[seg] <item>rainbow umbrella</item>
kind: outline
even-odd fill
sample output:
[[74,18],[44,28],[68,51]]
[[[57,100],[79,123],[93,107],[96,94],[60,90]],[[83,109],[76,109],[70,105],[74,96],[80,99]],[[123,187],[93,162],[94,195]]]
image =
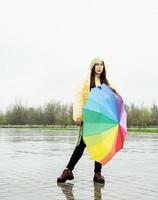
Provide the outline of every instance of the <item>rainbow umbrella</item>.
[[91,159],[101,163],[101,164],[105,165],[119,150],[123,148],[124,141],[127,134],[126,121],[126,112],[124,106],[123,101],[120,95],[113,92],[110,87],[103,83],[101,85],[91,89],[87,100],[83,108],[83,139],[87,147],[87,149]]

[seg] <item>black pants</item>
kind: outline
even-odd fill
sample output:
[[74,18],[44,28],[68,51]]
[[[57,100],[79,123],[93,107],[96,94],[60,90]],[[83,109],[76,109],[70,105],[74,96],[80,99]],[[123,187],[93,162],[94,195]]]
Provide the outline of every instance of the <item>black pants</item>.
[[[78,146],[75,147],[77,148],[75,148],[73,153],[67,166],[66,167],[71,170],[73,170],[76,164],[83,154],[84,150],[86,146],[86,144],[84,142],[82,137],[81,136],[81,140]],[[102,165],[98,162],[96,160],[95,163],[94,172],[101,172]]]

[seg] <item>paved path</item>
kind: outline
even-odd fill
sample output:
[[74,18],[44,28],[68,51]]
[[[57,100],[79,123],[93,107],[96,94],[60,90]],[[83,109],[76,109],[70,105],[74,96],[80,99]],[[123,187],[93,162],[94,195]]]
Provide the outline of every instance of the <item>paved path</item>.
[[66,199],[79,200],[112,200],[134,200],[138,199],[151,200],[158,200],[158,135],[150,135],[128,136],[123,150],[114,157],[112,161],[103,167],[102,173],[105,177],[106,181],[105,186],[98,184],[94,185],[92,181],[93,177],[93,161],[89,160],[88,156],[86,151],[74,170],[75,179],[65,184],[57,185],[56,180],[57,176],[61,173],[68,161],[75,145],[74,132],[71,133],[59,131],[36,131],[9,129],[0,129],[0,200],[62,200]]

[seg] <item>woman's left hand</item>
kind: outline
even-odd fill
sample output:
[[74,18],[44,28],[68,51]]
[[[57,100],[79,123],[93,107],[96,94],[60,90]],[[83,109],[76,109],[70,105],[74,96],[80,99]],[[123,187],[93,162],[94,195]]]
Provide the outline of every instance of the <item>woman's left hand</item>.
[[82,120],[81,119],[77,119],[76,122],[77,127],[78,126],[82,126],[83,124]]

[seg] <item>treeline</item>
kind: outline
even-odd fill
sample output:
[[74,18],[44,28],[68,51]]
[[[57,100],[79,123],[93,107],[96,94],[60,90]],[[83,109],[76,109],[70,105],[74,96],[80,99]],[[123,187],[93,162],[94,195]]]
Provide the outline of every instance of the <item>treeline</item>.
[[[44,105],[45,106],[40,106],[36,108],[32,107],[28,107],[21,104],[22,103],[17,103],[9,107],[5,113],[0,112],[0,125],[54,125],[74,125],[74,123],[72,117],[73,109],[72,104],[69,105],[60,103],[55,101],[50,101],[50,102]],[[128,127],[158,127],[158,106],[154,103],[151,108],[148,108],[143,105],[139,106],[137,106],[133,104],[127,105],[126,103],[125,108],[126,106],[127,118],[127,123]]]
[[153,106],[149,108],[146,107],[142,104],[141,106],[137,106],[132,103],[133,104],[127,105],[127,104],[125,105],[127,114],[128,115],[127,120],[127,126],[130,127],[139,127],[137,128],[146,127],[158,127],[158,106],[155,104],[151,105]]
[[14,125],[74,125],[74,123],[72,119],[72,105],[60,104],[62,103],[52,101],[46,104],[47,105],[36,107],[38,108],[31,107],[27,107],[23,105],[20,103],[16,103],[16,104],[9,107],[5,113],[0,112],[0,125],[9,125],[7,124]]

